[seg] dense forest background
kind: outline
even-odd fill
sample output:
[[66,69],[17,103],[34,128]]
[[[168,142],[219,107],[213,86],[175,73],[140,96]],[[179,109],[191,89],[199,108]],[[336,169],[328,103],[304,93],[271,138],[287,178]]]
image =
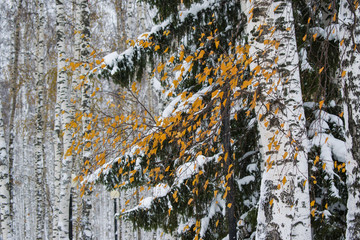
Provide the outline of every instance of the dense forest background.
[[360,239],[360,13],[358,0],[171,0],[1,0],[0,5],[0,203],[1,239],[192,239],[196,240],[273,239]]

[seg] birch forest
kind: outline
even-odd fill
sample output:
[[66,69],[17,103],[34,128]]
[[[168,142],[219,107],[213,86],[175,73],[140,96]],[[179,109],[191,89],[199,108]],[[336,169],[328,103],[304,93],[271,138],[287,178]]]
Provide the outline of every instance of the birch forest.
[[359,0],[0,0],[0,240],[65,240],[254,240],[360,240],[360,15]]

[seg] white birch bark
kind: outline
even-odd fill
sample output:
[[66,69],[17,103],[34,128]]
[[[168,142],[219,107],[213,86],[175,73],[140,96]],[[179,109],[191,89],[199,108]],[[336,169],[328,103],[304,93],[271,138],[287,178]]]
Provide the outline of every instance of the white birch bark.
[[114,5],[115,3],[116,20],[117,40],[117,46],[119,50],[119,52],[121,52],[125,51],[126,47],[126,42],[127,38],[125,28],[125,24],[126,6],[125,1],[119,0],[115,0]]
[[[56,99],[55,109],[54,130],[54,153],[55,151],[54,158],[54,185],[53,210],[54,214],[53,225],[53,238],[54,240],[59,238],[59,231],[58,227],[59,219],[59,215],[60,193],[60,189],[61,167],[62,150],[61,129],[61,113],[60,98],[58,93]],[[61,92],[59,86],[57,86],[57,92]]]
[[68,85],[66,72],[65,59],[66,48],[65,43],[65,19],[64,2],[61,0],[56,0],[57,8],[57,36],[58,58],[58,69],[57,82],[59,91],[57,94],[59,95],[61,114],[61,130],[63,134],[63,152],[61,160],[61,169],[60,192],[59,213],[58,226],[60,239],[69,239],[69,206],[70,200],[71,178],[72,155],[71,151],[72,141],[72,135],[69,126],[72,116],[69,106],[68,91]]
[[[73,209],[73,235],[75,239],[80,239],[81,219],[82,201],[80,196],[78,187],[76,182],[74,184],[72,193]],[[81,14],[81,10],[79,5],[78,0],[74,0],[73,4],[75,23],[75,34],[74,38],[75,42],[74,47],[74,61],[76,64],[80,63],[80,58],[81,30],[81,20],[80,22]],[[73,74],[71,92],[71,99],[73,100],[70,106],[72,111],[74,117],[75,111],[75,101],[78,102],[79,97],[75,89],[80,83],[80,68],[76,68]],[[75,153],[73,155],[73,164],[72,168],[74,174],[81,175],[81,163],[80,156]]]
[[360,162],[360,79],[360,24],[359,20],[360,12],[359,8],[356,9],[353,1],[344,0],[340,2],[339,16],[340,32],[343,42],[340,42],[340,72],[346,71],[342,81],[342,85],[344,104],[345,135],[347,148],[346,163],[348,198],[347,206],[348,210],[347,215],[347,219],[346,240],[360,239],[360,170],[359,166]]
[[[250,68],[255,71],[258,64],[261,68],[254,78],[253,83],[259,82],[256,92],[257,99],[255,108],[259,122],[261,150],[265,168],[262,177],[257,223],[256,239],[300,239],[311,239],[309,186],[307,182],[308,175],[307,154],[306,149],[308,140],[307,140],[300,82],[297,47],[295,37],[294,22],[291,1],[286,0],[278,1],[252,0],[247,6],[246,11],[249,21],[248,28],[250,51],[249,55],[253,58]],[[277,41],[279,45],[275,44],[271,45],[271,40]]]
[[13,205],[14,201],[14,176],[13,178],[14,172],[13,168],[15,157],[14,149],[15,139],[15,116],[17,103],[18,87],[19,65],[20,41],[20,16],[22,9],[22,0],[19,0],[17,6],[17,12],[15,18],[14,43],[14,52],[12,61],[11,80],[11,109],[9,125],[9,170],[9,207],[11,226],[9,239],[13,238],[14,228],[14,209]]
[[11,227],[9,207],[9,190],[8,188],[9,180],[8,155],[7,155],[5,135],[4,128],[2,113],[2,106],[1,95],[0,97],[0,217],[1,223],[2,239],[9,239],[11,232]]
[[136,29],[135,14],[135,9],[136,3],[133,1],[135,0],[127,0],[126,13],[126,37],[129,38],[124,40],[132,39],[135,40]]
[[43,179],[44,156],[43,153],[43,97],[44,75],[44,31],[45,25],[44,4],[42,0],[38,0],[37,2],[39,14],[38,21],[38,31],[37,54],[37,70],[36,93],[37,97],[36,102],[36,140],[35,144],[36,172],[36,205],[37,203],[36,212],[36,239],[44,239],[44,229],[45,225],[44,216],[44,202]]
[[[80,49],[81,72],[81,76],[84,77],[83,79],[81,91],[81,100],[82,122],[83,143],[82,158],[82,163],[85,171],[89,171],[90,169],[91,141],[90,136],[91,123],[90,117],[90,84],[88,76],[89,68],[90,49],[89,45],[90,35],[90,20],[89,16],[90,14],[88,2],[87,0],[80,0],[81,20],[81,27],[82,31]],[[91,227],[90,214],[92,206],[90,193],[90,189],[86,189],[84,194],[82,198],[82,216],[81,225],[82,239],[89,240],[93,238],[93,235]]]

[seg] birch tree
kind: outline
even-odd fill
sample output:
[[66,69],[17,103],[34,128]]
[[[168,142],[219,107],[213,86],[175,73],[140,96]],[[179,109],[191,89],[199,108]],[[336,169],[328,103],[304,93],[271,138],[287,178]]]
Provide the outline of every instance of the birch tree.
[[6,148],[6,144],[4,128],[2,112],[2,100],[0,95],[0,217],[1,223],[2,239],[8,239],[11,235],[11,225],[9,211],[9,196],[10,196],[8,187],[9,183],[9,178],[8,157]]
[[259,0],[247,4],[246,12],[249,20],[248,29],[250,49],[250,56],[252,60],[250,67],[253,72],[254,80],[259,84],[255,93],[256,111],[259,122],[261,152],[265,168],[263,172],[257,222],[257,239],[311,239],[309,188],[307,181],[308,175],[307,157],[306,148],[307,138],[305,130],[305,122],[298,65],[298,57],[293,20],[292,3],[286,0],[274,2]]
[[359,104],[360,100],[360,47],[359,49],[360,41],[359,37],[360,31],[360,23],[358,18],[360,15],[360,10],[358,7],[359,2],[344,0],[340,2],[339,16],[340,32],[342,38],[340,42],[340,70],[342,78],[342,86],[344,101],[345,134],[347,150],[346,161],[348,199],[347,206],[348,210],[347,217],[346,239],[360,239],[360,209],[359,205],[360,199],[360,170],[359,166],[360,162],[360,108]]
[[40,239],[44,239],[44,225],[45,227],[44,218],[44,202],[43,179],[43,168],[44,164],[43,147],[43,97],[44,75],[44,29],[45,25],[44,4],[42,0],[38,0],[37,2],[39,14],[38,21],[37,32],[38,30],[37,54],[37,71],[36,92],[37,96],[36,103],[36,140],[35,144],[36,170],[36,199],[37,203],[36,212],[36,238],[40,240]]
[[[81,23],[81,12],[80,5],[78,0],[74,0],[73,4],[75,23],[74,27],[75,31],[74,41],[74,63],[78,66],[80,63],[81,39],[81,26],[80,21]],[[79,239],[81,226],[81,221],[82,201],[78,189],[74,188],[72,192],[71,191],[72,196],[73,210],[74,214],[73,215],[73,235],[75,239]],[[70,108],[74,117],[75,111],[75,102],[79,100],[78,91],[74,91],[80,83],[80,67],[74,69],[72,80],[71,95],[71,99]],[[81,164],[81,160],[79,156],[73,153],[73,164],[72,168],[73,174],[80,174]]]
[[[82,160],[86,173],[90,170],[91,143],[90,138],[91,121],[90,118],[90,84],[88,76],[89,69],[90,48],[89,44],[90,36],[90,18],[89,4],[87,0],[80,0],[79,5],[80,3],[81,18],[80,22],[81,30],[80,56],[81,68],[81,74],[80,78],[82,79],[81,98],[82,126],[83,141]],[[85,194],[83,195],[82,204],[82,216],[81,225],[82,239],[87,240],[92,238],[92,234],[90,218],[90,213],[92,206],[90,195],[90,190],[87,189]]]
[[68,125],[70,124],[72,115],[69,108],[68,89],[68,84],[65,63],[65,57],[66,51],[64,38],[65,36],[64,30],[65,24],[65,14],[63,1],[59,0],[57,2],[57,35],[58,57],[58,70],[57,83],[59,92],[57,93],[59,96],[61,116],[61,131],[63,134],[63,151],[61,161],[61,171],[60,190],[59,213],[58,225],[59,229],[60,239],[68,239],[69,235],[69,208],[70,198],[72,154],[71,155],[72,136]]
[[[11,109],[9,127],[9,143],[8,141],[9,147],[9,198],[10,206],[9,204],[10,212],[10,221],[13,222],[14,212],[13,199],[13,188],[14,190],[13,183],[14,181],[13,176],[13,168],[15,156],[14,152],[15,130],[15,116],[17,101],[18,86],[19,66],[20,41],[20,17],[22,9],[22,0],[19,0],[17,6],[16,14],[15,18],[14,41],[14,51],[11,63],[12,63],[11,76]],[[13,226],[12,224],[10,238],[12,237],[13,231]]]

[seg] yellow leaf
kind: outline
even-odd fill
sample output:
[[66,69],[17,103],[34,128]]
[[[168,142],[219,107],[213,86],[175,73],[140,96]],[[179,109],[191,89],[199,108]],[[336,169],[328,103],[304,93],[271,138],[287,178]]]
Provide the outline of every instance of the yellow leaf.
[[310,205],[312,208],[315,204],[315,200],[313,200],[310,204]]
[[340,43],[340,46],[342,46],[344,42],[344,39],[342,39]]
[[203,50],[201,50],[199,56],[198,54],[198,59],[204,58],[203,57],[205,53],[205,51]]
[[319,102],[319,108],[321,109],[324,103],[324,100],[323,100]]
[[287,182],[287,180],[285,176],[284,177],[282,181],[283,185]]
[[338,115],[341,117],[343,117],[344,112],[342,112]]
[[315,160],[314,161],[314,165],[316,165],[316,164],[319,160],[319,156],[316,156]]
[[324,69],[324,67],[323,67],[319,70],[319,74],[321,74],[321,73]]
[[325,162],[322,167],[323,169],[324,170],[325,170],[326,164]]
[[274,10],[274,12],[277,10],[280,5],[280,4],[276,6]]
[[230,208],[231,208],[232,204],[233,203],[228,203],[227,207]]
[[346,71],[342,71],[341,77],[344,77],[346,75]]
[[303,184],[303,187],[305,187],[307,180],[305,180]]
[[311,212],[311,214],[314,218],[315,214],[316,208],[315,210],[314,208]]
[[308,35],[303,35],[305,36],[301,39],[304,41],[306,40],[307,36]]
[[219,222],[219,220],[217,220],[216,223],[216,228],[218,226]]
[[313,36],[314,42],[316,40],[317,34],[316,32]]
[[267,103],[266,106],[266,107],[269,112],[270,107],[270,103]]
[[154,49],[156,52],[159,48],[160,50],[160,46],[158,45],[156,45]]
[[184,60],[188,63],[193,59],[193,56],[189,56]]
[[191,199],[193,198],[189,199],[188,204],[189,205],[192,203],[193,199]]
[[285,152],[283,156],[283,160],[284,159],[288,156],[288,152]]
[[179,59],[181,62],[184,56],[184,51],[182,51],[181,50]]
[[329,208],[328,207],[328,203],[325,204],[325,209]]
[[273,201],[274,199],[271,199],[269,203],[270,205],[271,207],[273,203]]

